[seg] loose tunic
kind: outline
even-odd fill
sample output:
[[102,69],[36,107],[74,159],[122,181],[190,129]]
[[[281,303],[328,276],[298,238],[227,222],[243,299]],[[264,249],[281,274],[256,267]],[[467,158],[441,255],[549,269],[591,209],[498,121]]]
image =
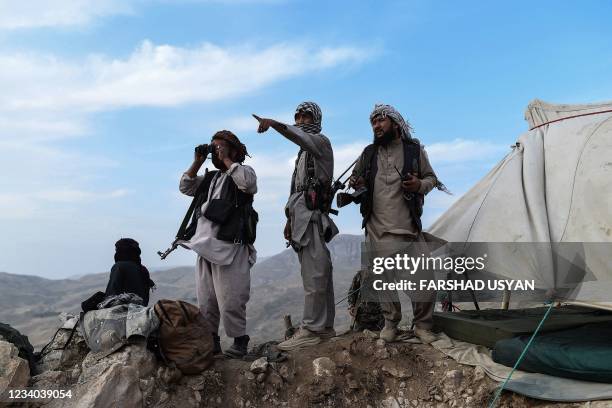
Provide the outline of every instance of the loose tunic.
[[[297,157],[296,170],[292,179],[292,183],[295,187],[295,191],[290,196],[285,207],[285,213],[291,222],[292,234],[292,241],[301,246],[307,246],[309,239],[306,232],[311,221],[319,224],[322,231],[330,230],[330,237],[335,236],[338,232],[337,227],[327,214],[323,214],[320,210],[309,210],[306,206],[305,193],[300,190],[304,187],[303,183],[308,177],[306,154],[304,152]],[[288,139],[301,147],[304,151],[308,151],[314,158],[315,169],[314,174],[322,185],[330,184],[333,177],[333,152],[329,139],[322,134],[314,134],[305,132],[296,126],[287,125],[278,131]]]
[[[201,215],[197,222],[196,232],[190,240],[181,242],[181,245],[196,252],[200,256],[213,264],[222,265],[227,265],[231,264],[238,251],[244,249],[248,251],[248,258],[251,265],[256,262],[256,250],[252,244],[244,245],[216,239],[220,226]],[[220,198],[222,188],[228,177],[232,178],[238,189],[246,193],[253,194],[257,193],[257,180],[255,172],[250,166],[234,163],[226,172],[219,171],[213,178],[210,185],[208,199],[201,207],[201,214],[204,214],[208,205],[212,199]],[[194,195],[204,176],[189,177],[185,172],[180,181],[179,188],[182,193],[190,196]]]
[[[404,150],[402,139],[394,139],[388,146],[379,146],[377,156],[377,164],[378,168],[374,182],[374,190],[372,196],[372,212],[366,227],[368,235],[375,240],[381,240],[386,234],[405,235],[416,237],[417,231],[408,207],[403,196],[404,192],[401,185],[401,179],[398,171],[402,171],[404,164]],[[425,195],[430,192],[436,184],[437,179],[423,147],[421,146],[419,161],[421,173],[421,185],[417,193]],[[352,174],[357,175],[361,173],[365,165],[361,156]]]

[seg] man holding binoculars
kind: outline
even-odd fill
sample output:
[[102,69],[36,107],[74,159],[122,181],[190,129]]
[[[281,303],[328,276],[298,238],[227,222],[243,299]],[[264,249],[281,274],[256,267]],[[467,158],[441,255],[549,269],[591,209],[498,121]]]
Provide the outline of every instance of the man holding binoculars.
[[[257,178],[254,170],[249,166],[242,164],[248,154],[245,146],[231,131],[223,130],[214,134],[210,144],[196,147],[192,165],[181,177],[179,189],[183,194],[196,197],[194,215],[189,229],[195,226],[195,230],[189,240],[179,243],[197,253],[196,270],[196,291],[198,304],[213,332],[215,355],[221,352],[218,330],[221,319],[228,337],[234,337],[234,344],[224,352],[227,357],[239,358],[246,355],[249,337],[246,333],[246,305],[250,296],[250,269],[257,259],[254,245],[257,214],[252,207],[253,197],[257,190]],[[217,170],[207,172],[202,176],[196,175],[209,153],[212,157],[212,162]]]

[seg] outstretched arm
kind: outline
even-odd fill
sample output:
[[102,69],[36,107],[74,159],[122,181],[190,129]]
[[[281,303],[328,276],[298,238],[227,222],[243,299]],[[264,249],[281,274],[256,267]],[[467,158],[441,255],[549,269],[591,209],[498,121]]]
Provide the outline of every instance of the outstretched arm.
[[319,158],[322,154],[322,147],[325,142],[324,138],[322,136],[308,133],[295,126],[289,125],[267,118],[262,118],[254,114],[252,115],[259,122],[258,133],[264,133],[271,127],[279,133],[291,141],[310,153],[315,157]]

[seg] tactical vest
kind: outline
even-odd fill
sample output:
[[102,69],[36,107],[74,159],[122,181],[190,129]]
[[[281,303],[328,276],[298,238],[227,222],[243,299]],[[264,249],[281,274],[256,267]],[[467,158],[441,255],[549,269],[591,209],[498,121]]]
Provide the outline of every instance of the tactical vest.
[[[360,211],[363,217],[362,228],[365,228],[372,212],[374,184],[378,168],[377,164],[378,146],[374,144],[369,144],[364,150],[362,154],[364,166],[361,176],[365,179],[367,190],[365,196],[360,202]],[[410,174],[416,174],[417,178],[422,178],[420,163],[420,143],[414,139],[407,140],[402,138],[404,161],[403,167],[401,172],[403,176]],[[416,193],[404,193],[405,203],[408,207],[415,227],[418,232],[422,232],[422,226],[421,217],[423,209],[424,199],[424,195]]]
[[[226,221],[220,223],[220,227],[216,238],[225,241],[233,242],[239,244],[250,244],[254,243],[256,236],[256,225],[258,221],[258,213],[252,208],[253,199],[253,195],[240,191],[231,177],[227,177],[220,194],[219,200],[223,201],[227,208],[227,214],[223,214]],[[198,218],[207,215],[201,213],[201,206],[208,201],[208,196],[212,181],[219,171],[217,170],[206,172],[203,180],[197,190],[194,198],[195,206],[191,221],[184,234],[180,239],[187,240],[192,238],[196,231]]]
[[[300,149],[295,164],[294,172],[292,176],[291,189],[290,193],[300,192],[304,192],[307,208],[311,210],[319,209],[323,213],[329,212],[331,205],[331,182],[323,184],[318,178],[316,172],[316,165],[314,156],[304,149]],[[302,154],[305,154],[306,168],[306,178],[302,181],[300,189],[296,185],[297,170],[299,161]]]

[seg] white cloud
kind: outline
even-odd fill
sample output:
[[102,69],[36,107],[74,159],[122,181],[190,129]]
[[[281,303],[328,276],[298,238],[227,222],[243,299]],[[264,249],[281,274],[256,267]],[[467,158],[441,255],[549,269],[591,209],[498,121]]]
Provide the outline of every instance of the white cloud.
[[106,199],[120,198],[125,196],[128,194],[128,190],[124,189],[119,189],[107,192],[96,192],[73,189],[62,189],[58,190],[50,190],[42,191],[38,193],[32,194],[33,197],[42,199],[47,201],[54,202],[70,203]]
[[5,193],[0,193],[0,219],[20,219],[29,218],[37,209],[38,205],[23,194]]
[[114,0],[55,0],[51,2],[47,0],[29,0],[25,1],[13,0],[0,0],[0,29],[10,30],[43,27],[82,26],[91,23],[94,19],[119,14],[127,14],[132,12],[130,1]]
[[45,0],[0,0],[0,30],[12,30],[42,28],[80,27],[87,26],[102,18],[118,15],[128,15],[135,14],[136,9],[147,4],[162,3],[169,3],[174,5],[178,3],[213,3],[239,6],[247,4],[278,4],[283,3],[287,0],[55,0],[51,1]]
[[[334,159],[335,163],[334,168],[334,177],[339,177],[357,157],[361,154],[363,149],[371,142],[364,140],[338,146],[334,146]],[[344,179],[351,174],[351,169],[341,178]]]
[[18,219],[38,219],[46,216],[48,208],[47,203],[67,204],[76,203],[84,203],[91,202],[95,200],[104,200],[121,198],[130,193],[126,190],[122,189],[106,192],[98,192],[64,188],[59,190],[48,190],[37,192],[4,193],[0,194],[0,218],[13,220]]
[[505,152],[509,151],[509,146],[505,144],[492,143],[487,141],[458,138],[448,142],[440,142],[431,144],[426,146],[426,150],[430,159],[434,162],[444,164],[449,163],[475,161],[490,160],[492,156],[497,157]]
[[[308,73],[364,61],[371,56],[371,51],[354,47],[318,48],[300,44],[277,44],[266,47],[242,46],[225,48],[209,43],[190,48],[154,44],[145,40],[130,56],[120,59],[99,55],[91,55],[80,60],[63,59],[53,55],[33,53],[0,54],[0,87],[3,91],[0,95],[0,135],[8,137],[35,137],[39,138],[75,135],[87,131],[87,119],[92,113],[138,106],[166,107],[198,102],[214,102],[251,93],[277,82]],[[241,128],[247,128],[247,118],[236,118],[234,124]]]
[[[353,47],[324,48],[300,43],[276,44],[265,47],[248,46],[222,47],[208,43],[193,47],[158,45],[145,41],[124,59],[101,55],[91,55],[81,58],[65,58],[54,55],[29,52],[13,53],[0,52],[0,151],[0,174],[6,175],[0,181],[0,217],[4,220],[16,220],[14,229],[25,219],[48,223],[46,230],[40,227],[41,237],[55,236],[55,225],[69,225],[64,232],[74,231],[73,218],[101,200],[110,200],[100,208],[111,209],[118,205],[112,200],[118,200],[130,193],[104,176],[104,169],[119,165],[94,153],[80,154],[76,149],[83,144],[55,143],[61,138],[81,136],[96,128],[90,122],[96,113],[140,106],[162,107],[205,102],[211,103],[250,94],[281,81],[321,71],[363,62],[372,55],[370,50]],[[254,155],[253,164],[260,177],[260,191],[257,198],[263,212],[270,214],[270,220],[282,219],[281,211],[286,199],[296,148],[277,153],[272,148],[267,156]],[[122,220],[109,218],[119,224],[106,224],[99,222],[95,228],[123,230]],[[243,119],[232,124],[251,129],[254,125],[249,117],[249,124]]]
[[362,62],[369,57],[370,52],[359,48],[346,47],[318,49],[300,45],[278,44],[264,48],[246,47],[223,48],[207,42],[195,48],[185,48],[168,45],[157,45],[145,40],[127,59],[113,59],[103,56],[90,56],[83,61],[63,61],[49,55],[22,55],[0,56],[0,83],[7,92],[0,99],[0,106],[11,109],[51,109],[55,110],[72,109],[89,112],[136,106],[174,106],[192,102],[210,102],[245,95],[275,82],[314,71],[331,68],[343,64]]

